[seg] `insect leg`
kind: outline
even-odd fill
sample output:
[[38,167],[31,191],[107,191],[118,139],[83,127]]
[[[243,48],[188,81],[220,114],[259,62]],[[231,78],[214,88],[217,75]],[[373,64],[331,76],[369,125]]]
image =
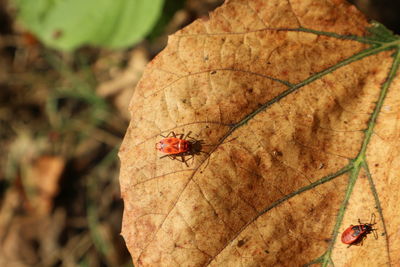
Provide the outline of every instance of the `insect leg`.
[[176,134],[172,131],[168,133],[169,134],[165,136],[161,134],[159,135],[165,138],[167,138],[172,134],[173,137],[176,137]]
[[181,156],[182,162],[184,162],[187,167],[189,167],[189,165],[188,165],[186,160],[185,160],[184,156]]
[[168,155],[164,155],[159,158],[161,159],[167,157],[173,160],[176,159],[175,155],[170,155],[166,154]]
[[192,165],[194,160],[194,155],[191,155],[191,157],[185,159],[186,162],[190,160],[192,160]]
[[[189,167],[187,163],[187,159],[186,161],[185,156],[188,154],[182,153],[174,155],[166,155],[169,157],[174,160],[176,160],[186,164],[187,167]],[[179,157],[181,158],[178,158]]]
[[187,139],[188,138],[192,139],[194,138],[190,137],[190,134],[193,132],[189,131],[186,135],[181,138],[182,139]]

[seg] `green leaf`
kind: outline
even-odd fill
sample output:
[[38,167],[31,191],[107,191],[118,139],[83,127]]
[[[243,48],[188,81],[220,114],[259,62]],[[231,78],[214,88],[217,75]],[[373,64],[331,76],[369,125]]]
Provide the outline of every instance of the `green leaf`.
[[26,0],[17,0],[16,2],[20,11],[19,16],[24,25],[42,41],[47,45],[51,47],[63,50],[73,50],[83,45],[91,45],[102,46],[110,48],[121,48],[129,46],[139,41],[151,30],[159,16],[163,5],[164,0],[155,0],[151,1],[141,0],[87,0],[83,1],[79,0],[38,0],[34,1]]

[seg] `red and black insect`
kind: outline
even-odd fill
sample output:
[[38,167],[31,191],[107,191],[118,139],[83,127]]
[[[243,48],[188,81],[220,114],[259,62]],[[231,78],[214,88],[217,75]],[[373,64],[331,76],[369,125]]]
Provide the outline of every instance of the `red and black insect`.
[[367,235],[373,232],[376,240],[378,237],[376,231],[373,227],[376,223],[372,221],[375,221],[375,215],[371,213],[371,218],[370,223],[361,223],[360,219],[358,219],[358,225],[351,225],[342,233],[341,240],[344,244],[348,244],[349,246],[354,245],[362,244],[363,240],[367,237]]
[[[201,152],[203,140],[197,140],[190,136],[191,132],[188,132],[186,135],[182,134],[176,134],[172,131],[166,136],[160,135],[164,138],[157,143],[155,147],[159,151],[165,154],[167,154],[159,158],[169,157],[171,159],[180,161],[184,163],[188,166],[187,161],[193,158],[197,154]],[[192,156],[187,159],[186,156]]]

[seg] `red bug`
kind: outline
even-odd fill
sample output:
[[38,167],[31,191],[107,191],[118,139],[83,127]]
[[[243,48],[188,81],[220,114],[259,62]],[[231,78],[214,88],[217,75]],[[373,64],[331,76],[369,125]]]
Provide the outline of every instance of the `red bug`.
[[342,233],[341,240],[344,244],[348,244],[349,246],[354,245],[362,244],[363,240],[367,237],[367,235],[373,232],[376,240],[378,237],[376,231],[377,230],[372,227],[377,223],[373,222],[373,217],[375,220],[375,215],[371,213],[371,219],[370,223],[361,223],[359,218],[358,220],[359,224],[357,225],[351,225]]
[[[182,134],[177,135],[172,131],[166,136],[161,136],[165,138],[161,140],[155,146],[157,150],[167,155],[165,155],[159,158],[169,157],[169,158],[180,161],[185,163],[188,167],[187,160],[192,159],[193,155],[201,153],[201,148],[202,140],[196,140],[190,136],[191,132],[188,132],[186,135]],[[192,156],[191,158],[187,159],[185,157],[189,155]]]

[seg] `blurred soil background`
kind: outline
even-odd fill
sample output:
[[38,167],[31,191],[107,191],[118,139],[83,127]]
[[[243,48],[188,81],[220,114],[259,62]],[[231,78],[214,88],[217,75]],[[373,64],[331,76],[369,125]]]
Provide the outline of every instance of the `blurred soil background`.
[[[56,51],[45,46],[22,26],[17,19],[17,11],[11,0],[0,0],[0,200],[0,266],[132,266],[129,254],[126,249],[120,231],[123,204],[120,198],[118,178],[119,166],[117,152],[129,122],[128,105],[136,84],[149,60],[165,47],[168,36],[198,18],[207,17],[208,12],[222,4],[223,0],[166,0],[162,13],[153,29],[144,40],[127,49],[112,50],[92,47],[83,47],[71,53]],[[399,14],[400,4],[395,1],[384,1],[354,0],[355,4],[370,17],[381,22],[396,33],[400,32]]]

